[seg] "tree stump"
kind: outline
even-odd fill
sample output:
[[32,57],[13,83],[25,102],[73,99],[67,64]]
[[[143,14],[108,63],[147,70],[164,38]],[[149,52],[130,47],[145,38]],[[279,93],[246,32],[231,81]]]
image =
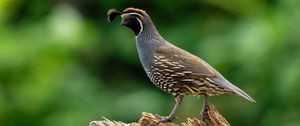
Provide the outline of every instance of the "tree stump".
[[[165,122],[157,124],[157,126],[230,126],[230,125],[223,116],[219,114],[215,107],[213,105],[209,105],[207,110],[203,112],[203,116],[201,121],[197,118],[187,118],[187,121],[180,124],[176,124],[172,122]],[[159,119],[159,117],[150,113],[143,112],[141,117],[138,122],[125,123],[120,121],[114,121],[104,118],[104,120],[98,121],[94,121],[90,122],[89,126],[153,126]]]

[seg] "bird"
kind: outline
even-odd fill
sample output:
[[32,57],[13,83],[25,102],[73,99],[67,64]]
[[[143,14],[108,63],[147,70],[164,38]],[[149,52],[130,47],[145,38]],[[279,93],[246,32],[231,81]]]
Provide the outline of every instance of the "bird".
[[134,32],[139,58],[144,69],[151,82],[163,91],[169,93],[175,97],[176,103],[171,112],[168,116],[161,116],[160,122],[167,122],[175,119],[177,110],[181,103],[184,97],[188,95],[197,96],[204,95],[203,109],[199,116],[203,116],[203,112],[208,109],[208,96],[214,96],[224,94],[231,94],[240,96],[251,102],[255,103],[256,101],[246,93],[223,77],[218,71],[202,59],[178,47],[164,39],[160,34],[146,11],[138,8],[129,7],[121,11],[115,9],[111,9],[107,12],[108,18],[108,22],[112,22],[117,16],[121,16],[121,21],[120,25],[129,28]]

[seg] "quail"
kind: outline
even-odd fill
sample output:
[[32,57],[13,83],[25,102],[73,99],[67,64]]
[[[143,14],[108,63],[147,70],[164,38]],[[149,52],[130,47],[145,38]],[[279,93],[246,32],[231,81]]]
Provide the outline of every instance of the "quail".
[[166,40],[160,35],[148,14],[143,10],[129,7],[121,12],[111,8],[108,12],[108,21],[110,22],[114,20],[116,16],[121,15],[121,26],[125,26],[131,29],[135,33],[136,44],[140,60],[145,71],[152,83],[154,84],[162,90],[171,94],[175,97],[176,104],[175,105],[169,116],[162,117],[159,122],[172,121],[175,117],[177,109],[186,95],[192,95],[194,96],[203,95],[204,97],[203,109],[201,113],[208,107],[208,96],[214,96],[222,94],[232,94],[240,96],[252,102],[256,101],[243,91],[231,83],[210,65],[200,58],[172,44]]

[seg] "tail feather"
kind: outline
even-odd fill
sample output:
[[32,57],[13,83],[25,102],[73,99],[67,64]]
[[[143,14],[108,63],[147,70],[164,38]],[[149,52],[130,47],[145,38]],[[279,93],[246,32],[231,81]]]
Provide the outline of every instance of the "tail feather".
[[246,99],[251,102],[256,103],[256,101],[250,96],[239,88],[235,86],[232,84],[229,86],[231,87],[233,92],[242,97]]
[[218,84],[219,84],[225,88],[230,90],[235,94],[244,98],[251,102],[256,103],[256,101],[246,93],[239,88],[234,85],[224,78],[214,78],[213,80]]

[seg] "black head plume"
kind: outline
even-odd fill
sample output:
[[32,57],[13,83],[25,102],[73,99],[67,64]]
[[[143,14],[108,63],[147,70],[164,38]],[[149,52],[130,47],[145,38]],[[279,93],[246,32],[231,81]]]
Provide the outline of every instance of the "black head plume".
[[[108,21],[111,22],[115,19],[116,16],[120,15],[122,20],[121,19],[120,25],[123,26],[127,26],[125,27],[132,29],[136,36],[139,36],[140,32],[141,34],[144,28],[144,24],[146,26],[153,26],[153,25],[149,16],[144,10],[136,8],[129,7],[129,8],[124,9],[123,12],[121,12],[115,9],[110,9],[107,13],[108,17]],[[155,27],[154,28],[155,30]]]
[[117,16],[122,14],[123,13],[115,9],[110,9],[107,13],[108,17],[108,21],[109,23],[113,21],[115,18]]

